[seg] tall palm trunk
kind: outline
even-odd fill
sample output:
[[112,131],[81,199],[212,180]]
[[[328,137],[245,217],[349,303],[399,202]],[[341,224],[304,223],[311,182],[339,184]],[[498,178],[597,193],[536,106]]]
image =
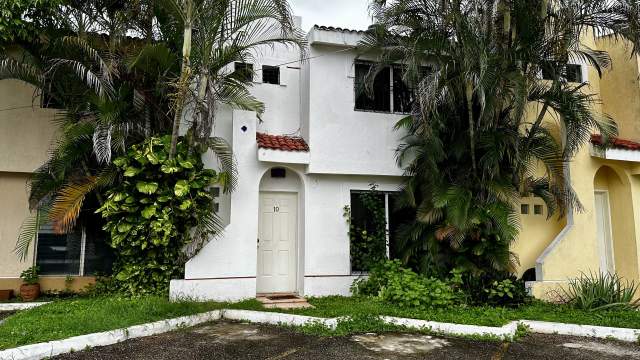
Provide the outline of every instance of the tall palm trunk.
[[176,149],[179,133],[180,124],[182,117],[185,99],[190,84],[191,72],[190,59],[192,44],[192,33],[193,11],[193,0],[186,0],[184,4],[185,8],[184,33],[183,43],[181,75],[179,81],[176,101],[175,116],[174,116],[170,150],[169,157],[171,159],[175,158]]
[[474,174],[476,174],[476,164],[475,141],[475,124],[473,116],[473,85],[471,81],[467,81],[466,88],[466,96],[468,115],[469,134],[470,142],[470,152],[472,160],[472,166]]

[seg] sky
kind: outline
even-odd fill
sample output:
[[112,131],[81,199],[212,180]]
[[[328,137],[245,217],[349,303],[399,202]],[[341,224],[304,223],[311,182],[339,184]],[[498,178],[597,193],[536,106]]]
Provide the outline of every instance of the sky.
[[302,29],[307,31],[314,25],[322,25],[347,28],[357,30],[366,30],[370,24],[371,20],[368,14],[368,6],[369,0],[289,0],[295,15],[302,17]]

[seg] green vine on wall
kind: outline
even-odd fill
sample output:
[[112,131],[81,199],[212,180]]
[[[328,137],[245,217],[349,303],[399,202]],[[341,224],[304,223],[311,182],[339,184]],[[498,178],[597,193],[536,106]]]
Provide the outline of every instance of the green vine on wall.
[[377,190],[377,185],[372,184],[370,190],[356,194],[366,213],[366,217],[360,221],[354,221],[353,217],[352,210],[349,206],[344,206],[344,215],[349,225],[350,253],[352,271],[368,271],[373,266],[386,258],[387,238],[387,229],[384,193]]
[[215,213],[211,187],[216,184],[223,185],[225,174],[204,168],[199,152],[192,149],[183,141],[178,142],[176,159],[169,159],[170,136],[151,138],[133,146],[126,155],[113,161],[122,179],[117,186],[106,192],[107,199],[97,211],[106,221],[104,228],[110,235],[110,244],[115,250],[114,276],[119,289],[129,294],[166,293],[170,279],[182,277],[186,259],[185,249],[201,243],[220,230],[220,222]]

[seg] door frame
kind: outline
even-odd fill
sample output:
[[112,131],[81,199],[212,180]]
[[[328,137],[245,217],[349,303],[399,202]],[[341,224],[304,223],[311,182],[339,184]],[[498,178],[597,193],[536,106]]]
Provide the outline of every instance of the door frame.
[[[600,261],[601,273],[609,272],[609,268],[607,266],[608,259],[607,258],[607,248],[608,246],[610,251],[611,257],[611,263],[614,274],[616,270],[615,257],[615,252],[613,232],[613,225],[611,215],[611,207],[609,191],[608,189],[594,189],[594,201],[597,193],[598,194],[604,195],[605,205],[607,214],[606,215],[608,223],[608,227],[609,245],[606,241],[601,241],[598,239],[600,251],[604,252],[600,254]],[[594,205],[598,206],[595,200]],[[594,207],[594,212],[597,211]]]
[[[296,216],[295,227],[295,240],[293,243],[293,251],[292,253],[294,257],[293,272],[293,280],[294,284],[292,294],[299,294],[300,290],[299,285],[299,270],[298,268],[300,263],[299,258],[299,246],[300,238],[301,206],[300,201],[301,199],[299,191],[289,190],[267,191],[259,190],[258,207],[258,233],[255,235],[258,240],[260,231],[262,198],[263,194],[281,194],[294,195],[295,197]],[[256,295],[280,294],[277,292],[271,292],[263,293],[257,292],[259,277],[258,258],[256,258]],[[259,249],[256,243],[256,253],[259,257]]]

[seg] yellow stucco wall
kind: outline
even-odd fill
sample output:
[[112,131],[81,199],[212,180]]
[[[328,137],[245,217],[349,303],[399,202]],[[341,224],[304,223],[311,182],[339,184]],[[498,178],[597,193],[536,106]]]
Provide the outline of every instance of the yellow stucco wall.
[[33,251],[25,262],[20,262],[13,252],[21,224],[28,215],[28,199],[26,182],[31,172],[45,162],[47,158],[47,153],[55,136],[54,111],[40,108],[38,99],[34,100],[34,88],[22,82],[14,80],[0,80],[0,239],[0,278],[17,277],[21,271],[33,264]]
[[32,265],[32,248],[28,260],[24,262],[19,261],[13,250],[15,246],[20,226],[25,218],[29,215],[29,211],[27,203],[28,199],[26,184],[29,174],[23,173],[14,173],[0,172],[0,201],[2,205],[0,208],[0,278],[5,277],[14,277],[20,274],[20,272]]
[[[555,215],[548,219],[548,210],[541,198],[531,197],[521,199],[521,204],[528,204],[530,212],[526,215],[520,214],[521,231],[517,241],[512,245],[512,250],[518,257],[520,265],[517,270],[517,276],[520,277],[527,270],[534,267],[538,257],[549,245],[566,224],[566,218],[559,218]],[[543,214],[539,215],[533,213],[535,204],[543,207]]]
[[[59,276],[41,276],[39,282],[41,288],[41,292],[58,291],[67,290],[66,278]],[[95,283],[95,277],[72,277],[72,280],[69,286],[69,290],[77,292],[85,290],[88,285]],[[14,291],[14,296],[19,294],[19,289],[22,282],[20,278],[0,278],[0,289],[6,290],[10,289]]]
[[47,159],[47,153],[53,141],[56,127],[53,122],[55,111],[48,109],[40,109],[37,97],[34,102],[34,87],[16,80],[0,80],[0,171],[9,172],[31,172],[40,166]]
[[598,39],[597,44],[598,49],[603,50],[608,52],[611,58],[613,66],[610,70],[604,72],[600,85],[604,112],[612,116],[618,125],[621,137],[634,140],[640,140],[640,85],[638,56],[631,56],[631,44],[627,43],[616,42],[612,37],[607,36]]
[[[568,279],[578,277],[581,273],[600,272],[601,248],[597,240],[594,189],[609,190],[609,196],[616,271],[622,276],[631,280],[639,280],[640,269],[638,261],[640,254],[637,243],[640,239],[637,228],[640,223],[640,182],[635,173],[639,173],[635,162],[607,160],[592,155],[590,146],[585,146],[570,163],[570,177],[575,191],[584,208],[582,212],[573,212],[573,225],[569,225],[569,231],[562,237],[547,246],[547,253],[538,259],[542,261],[541,272],[543,281],[531,284],[532,295],[549,300],[554,300],[552,295],[567,284]],[[594,68],[589,68],[588,76],[589,86],[587,91],[600,96],[603,104],[594,103],[594,111],[610,114],[619,125],[620,138],[640,140],[640,87],[638,81],[639,67],[637,58],[629,56],[628,49],[619,43],[616,44],[609,39],[599,39],[595,41],[588,35],[585,40],[587,47],[605,49],[611,54],[613,65],[612,69],[606,72],[601,80]],[[550,234],[559,233],[563,229],[555,224],[543,225],[525,219],[520,241],[545,242]],[[524,263],[528,265],[531,255],[528,251],[538,252],[541,247],[530,246],[521,250],[528,254],[520,257],[528,260]]]

